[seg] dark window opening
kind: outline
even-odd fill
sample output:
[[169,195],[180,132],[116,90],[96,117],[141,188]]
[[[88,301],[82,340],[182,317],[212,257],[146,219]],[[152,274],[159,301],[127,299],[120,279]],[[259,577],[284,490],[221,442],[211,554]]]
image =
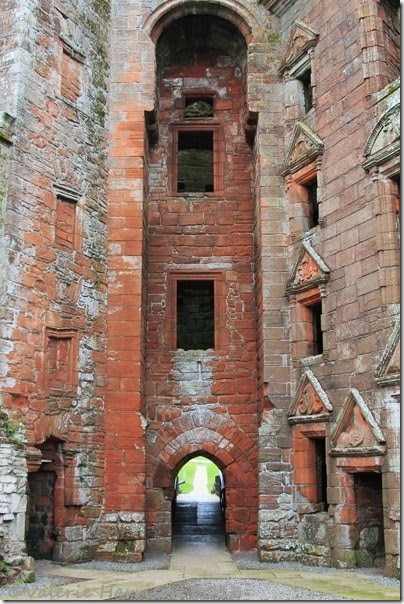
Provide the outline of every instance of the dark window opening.
[[319,224],[319,212],[317,192],[317,181],[313,181],[313,182],[306,186],[308,192],[309,212],[309,227],[312,228]]
[[185,97],[185,118],[191,118],[214,117],[213,97]]
[[214,192],[213,150],[213,131],[206,130],[196,131],[178,131],[177,187],[177,192]]
[[381,15],[383,22],[384,45],[386,61],[386,65],[390,82],[391,81],[400,76],[400,36],[401,26],[400,3],[398,0],[385,0],[380,3]]
[[325,438],[316,438],[315,441],[316,466],[317,482],[317,502],[323,504],[324,511],[327,511],[328,507],[327,498],[327,478],[326,459],[326,455]]
[[177,347],[186,350],[205,350],[214,348],[214,281],[208,280],[185,280],[177,282]]
[[312,315],[313,335],[313,354],[315,355],[323,353],[323,336],[321,326],[322,306],[320,302],[310,307]]
[[401,176],[402,175],[398,174],[392,178],[393,184],[394,182],[395,196],[395,209],[396,213],[400,218],[401,192]]
[[305,114],[313,107],[313,97],[311,81],[311,70],[307,70],[299,79],[303,83],[304,104]]

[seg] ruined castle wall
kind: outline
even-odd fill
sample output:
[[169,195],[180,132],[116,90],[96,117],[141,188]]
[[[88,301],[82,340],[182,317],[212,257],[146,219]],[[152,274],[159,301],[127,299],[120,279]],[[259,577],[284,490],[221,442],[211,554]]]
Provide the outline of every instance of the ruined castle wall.
[[108,3],[100,2],[84,6],[67,3],[19,2],[3,15],[11,23],[1,31],[17,34],[6,39],[3,73],[5,94],[2,109],[12,116],[14,132],[9,161],[7,192],[3,213],[4,244],[2,302],[2,328],[3,356],[2,405],[11,418],[25,423],[29,471],[44,470],[44,449],[55,453],[48,466],[58,466],[53,514],[58,543],[53,552],[55,559],[73,561],[92,557],[96,544],[95,533],[84,542],[84,531],[92,526],[100,513],[102,502],[103,390],[105,386],[106,261],[105,134],[107,75]]
[[[5,538],[3,555],[16,563],[26,531],[29,549],[41,531],[35,492],[46,489],[46,533],[39,553],[66,562],[98,558],[139,562],[146,548],[170,551],[174,476],[186,460],[201,452],[217,463],[227,480],[226,528],[230,550],[257,548],[262,561],[292,560],[344,567],[385,562],[387,574],[397,574],[399,566],[399,170],[399,106],[397,2],[376,1],[252,0],[145,2],[5,0],[1,16],[0,184],[1,420],[6,432],[1,444],[13,460],[6,481],[1,468],[1,529]],[[193,279],[211,303],[209,279],[215,295],[215,346],[189,350],[177,345],[177,287],[186,294]],[[189,133],[210,130],[214,139],[215,182],[207,182],[206,170],[200,170],[208,190],[184,194],[177,186],[176,137],[182,137],[182,155],[189,154]],[[164,36],[190,13],[216,24],[207,41],[208,54],[181,55],[182,36],[164,42]],[[213,97],[214,116],[185,117],[185,95]],[[17,444],[7,431],[15,420],[25,425],[25,435]],[[370,488],[378,491],[371,517],[363,519]],[[318,218],[313,209],[313,189],[317,193]],[[24,526],[23,509],[27,505],[29,522]],[[202,149],[207,136],[198,135]]]
[[[324,390],[334,410],[311,420],[299,449],[292,454],[294,509],[298,517],[285,510],[285,518],[299,522],[298,540],[282,540],[277,525],[281,511],[271,513],[269,503],[261,514],[262,558],[273,559],[297,555],[308,563],[361,564],[355,552],[360,547],[355,538],[355,523],[360,519],[353,494],[356,473],[383,472],[383,490],[386,497],[388,481],[395,490],[397,475],[392,479],[389,468],[395,458],[395,446],[386,446],[397,409],[397,393],[393,379],[389,390],[376,375],[395,326],[397,308],[398,230],[392,203],[395,176],[399,169],[389,155],[396,139],[394,117],[386,127],[391,133],[375,147],[386,150],[384,159],[379,157],[372,168],[363,165],[367,141],[381,116],[396,104],[394,74],[389,62],[396,52],[397,28],[390,3],[367,2],[341,3],[307,1],[296,3],[265,2],[279,20],[279,31],[285,50],[279,68],[284,77],[284,118],[287,131],[285,154],[279,169],[285,176],[285,195],[279,201],[289,218],[289,273],[286,285],[290,323],[291,397],[299,393],[299,382],[312,371]],[[311,504],[305,493],[313,480],[306,462],[307,446],[319,438],[326,438],[328,489],[327,514],[319,509],[316,520],[305,515],[304,505]],[[310,307],[309,294],[322,301],[323,352],[314,355],[307,346],[313,336],[304,310]],[[362,396],[371,415],[383,432],[376,447],[375,432],[366,436],[370,424],[351,424],[350,406],[357,392]],[[319,224],[312,226],[308,221],[303,190],[310,177],[310,169],[317,180]],[[303,38],[312,35],[313,46],[306,46],[306,58],[311,70],[312,108],[305,111],[300,78],[305,57]],[[387,568],[395,564],[396,538],[390,529],[395,513],[387,520],[385,507],[385,543]],[[276,410],[270,412],[260,430],[264,444],[276,442]],[[312,273],[304,264],[308,258],[301,255],[303,241],[308,242],[324,263]],[[338,450],[350,425],[362,434],[349,450]],[[288,407],[286,415],[277,420],[279,434],[285,418],[311,412]],[[300,124],[319,137],[309,140],[297,134]],[[293,434],[299,433],[296,424],[304,420],[294,417],[291,427]],[[296,19],[304,23],[295,38]],[[378,227],[378,216],[384,214],[383,227]],[[382,211],[377,198],[386,200]],[[316,271],[319,281],[310,283]],[[378,46],[371,50],[376,34]],[[306,487],[299,485],[299,472]],[[375,449],[365,444],[373,440]],[[391,33],[386,35],[386,22]],[[360,458],[353,462],[352,454]]]

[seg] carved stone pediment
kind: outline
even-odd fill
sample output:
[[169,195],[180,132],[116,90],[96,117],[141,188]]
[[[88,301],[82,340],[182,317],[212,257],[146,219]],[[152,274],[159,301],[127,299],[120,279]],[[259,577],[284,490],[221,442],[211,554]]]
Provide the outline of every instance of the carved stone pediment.
[[375,380],[379,386],[395,385],[400,383],[400,318],[398,315],[394,327],[375,373]]
[[324,145],[321,139],[315,135],[309,127],[302,122],[297,122],[294,126],[286,152],[281,172],[283,176],[298,171],[307,164],[312,162],[323,153]]
[[379,119],[372,131],[367,141],[364,151],[364,155],[367,159],[363,162],[362,166],[367,170],[377,166],[381,166],[400,154],[400,104],[398,103],[386,111]]
[[307,369],[301,377],[295,394],[292,399],[288,415],[288,421],[293,424],[302,423],[330,421],[333,408],[329,400],[327,395],[312,371]]
[[303,240],[301,249],[290,276],[287,282],[286,293],[288,295],[311,288],[321,283],[328,282],[330,271],[322,259],[313,248],[309,239]]
[[280,67],[280,71],[283,73],[284,71],[289,70],[306,54],[308,50],[316,44],[319,36],[320,35],[302,21],[296,20],[293,24],[291,30],[284,57],[285,57]]
[[352,388],[345,401],[342,409],[337,419],[337,425],[331,437],[331,449],[330,454],[336,456],[364,456],[379,455],[385,452],[385,439],[377,423],[358,390]]

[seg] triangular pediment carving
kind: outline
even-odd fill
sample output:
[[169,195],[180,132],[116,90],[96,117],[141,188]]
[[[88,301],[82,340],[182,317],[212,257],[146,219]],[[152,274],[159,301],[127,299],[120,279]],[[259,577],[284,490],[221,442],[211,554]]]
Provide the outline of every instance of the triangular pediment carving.
[[368,170],[375,166],[381,166],[400,154],[400,104],[398,103],[386,111],[380,118],[373,129],[367,141],[364,151],[364,155],[367,159],[362,164],[364,168]]
[[358,390],[352,388],[345,401],[342,409],[337,419],[337,425],[331,437],[331,454],[335,456],[366,456],[378,454],[379,455],[385,452],[385,439],[381,430]]
[[286,152],[281,173],[284,176],[290,173],[296,172],[306,165],[312,162],[323,153],[324,145],[321,139],[315,135],[309,127],[302,122],[297,122],[294,126]]
[[329,400],[327,395],[312,371],[308,369],[303,374],[300,379],[296,392],[292,399],[289,411],[288,421],[295,424],[300,423],[317,422],[330,421],[333,408]]
[[290,69],[306,54],[308,50],[316,44],[319,37],[319,34],[302,21],[297,20],[293,23],[284,56],[285,57],[280,67],[280,71],[283,72]]
[[330,270],[312,246],[310,239],[303,239],[302,246],[287,283],[286,290],[287,295],[311,288],[321,283],[326,283],[329,279]]
[[393,330],[390,336],[380,362],[375,373],[375,380],[379,386],[383,386],[399,384],[400,382],[400,318],[398,315]]

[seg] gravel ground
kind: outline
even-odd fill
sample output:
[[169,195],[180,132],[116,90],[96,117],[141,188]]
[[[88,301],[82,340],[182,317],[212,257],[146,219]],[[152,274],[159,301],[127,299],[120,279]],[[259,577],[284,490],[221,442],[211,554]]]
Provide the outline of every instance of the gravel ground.
[[[138,592],[133,592],[130,596],[121,599],[128,600],[158,601],[163,600],[258,600],[342,600],[346,599],[306,590],[294,588],[257,579],[187,579],[173,584]],[[0,587],[0,600],[9,597],[26,594],[29,587],[39,589],[60,586],[73,582],[71,578],[49,574],[51,569],[59,566],[50,561],[42,560],[35,562],[36,582],[32,584],[13,585]],[[146,554],[144,562],[129,564],[94,561],[77,565],[81,569],[91,569],[105,571],[126,572],[130,573],[148,570],[163,570],[169,568],[170,556],[161,554],[157,555]],[[244,570],[275,569],[293,569],[325,573],[337,570],[327,567],[309,567],[296,562],[270,563],[261,563],[254,554],[237,554],[233,557],[239,569]],[[366,568],[368,569],[353,569],[352,572],[368,575],[370,581],[392,587],[399,587],[401,583],[398,579],[383,577],[381,569]]]
[[299,589],[262,580],[250,579],[189,579],[165,586],[132,593],[123,599],[129,601],[178,601],[182,600],[203,601],[220,601],[224,600],[237,601],[261,601],[281,600],[286,601],[303,600],[307,601],[322,600],[348,600],[342,597],[338,598],[333,595],[329,595],[303,589]]
[[[233,558],[237,566],[241,570],[278,569],[290,569],[301,570],[309,572],[324,573],[328,573],[338,571],[338,569],[328,567],[312,566],[303,565],[302,563],[294,562],[270,563],[264,562],[260,562],[256,556],[246,553],[233,554]],[[356,568],[354,569],[346,569],[346,572],[350,572],[362,574],[368,576],[368,581],[392,587],[400,587],[400,580],[398,579],[383,576],[383,568]]]
[[[0,600],[9,597],[25,594],[30,587],[40,590],[44,588],[55,587],[81,581],[80,579],[74,579],[67,577],[50,574],[50,572],[59,566],[51,561],[45,560],[39,560],[35,562],[35,571],[36,579],[35,583],[29,584],[19,584],[0,586]],[[140,563],[118,563],[93,561],[76,565],[79,569],[88,569],[121,572],[137,572],[156,569],[159,570],[167,569],[170,561],[170,556],[161,554],[157,555],[146,555],[144,560]]]

